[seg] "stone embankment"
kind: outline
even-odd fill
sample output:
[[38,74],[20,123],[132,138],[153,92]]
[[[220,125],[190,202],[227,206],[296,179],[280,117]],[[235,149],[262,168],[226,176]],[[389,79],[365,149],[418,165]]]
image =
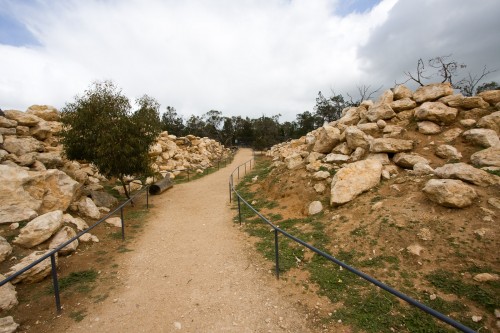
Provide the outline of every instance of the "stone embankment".
[[[63,149],[58,134],[62,128],[59,111],[50,106],[34,105],[24,112],[15,110],[0,111],[0,263],[8,260],[10,269],[3,275],[8,276],[74,236],[88,227],[88,223],[101,218],[117,203],[117,199],[112,195],[104,191],[103,183],[108,181],[92,164],[67,160],[63,154]],[[172,178],[187,168],[201,172],[229,154],[229,150],[216,141],[191,135],[179,137],[163,132],[150,150],[150,155],[154,160],[153,168],[164,175],[169,172]],[[14,284],[22,282],[31,283],[44,279],[50,272],[50,260],[35,267],[12,281]],[[0,311],[10,309],[18,304],[15,288],[10,282],[0,288]],[[21,260],[11,257],[12,251],[15,246],[34,251]],[[68,255],[77,249],[79,241],[74,241],[59,252],[59,255]],[[2,319],[0,329],[17,327],[10,316]],[[98,242],[97,236],[88,233],[80,238],[80,242]],[[16,237],[10,242],[1,236],[6,231],[18,230]],[[143,184],[136,180],[131,185],[132,190],[140,189]],[[121,191],[122,187],[118,185],[117,190]],[[0,274],[0,281],[5,278]]]

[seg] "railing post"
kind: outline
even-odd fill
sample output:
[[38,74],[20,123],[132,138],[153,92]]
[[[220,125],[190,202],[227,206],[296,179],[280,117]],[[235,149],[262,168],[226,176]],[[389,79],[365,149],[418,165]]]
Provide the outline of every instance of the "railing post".
[[245,163],[245,176],[247,172],[246,162]]
[[123,207],[121,207],[120,210],[121,226],[122,240],[125,240],[125,229],[124,220]]
[[146,206],[148,210],[149,208],[149,190],[147,187],[146,192]]
[[239,195],[238,194],[237,199],[238,197],[238,207],[239,221],[240,226],[242,222],[241,216],[241,212],[240,199]]
[[229,201],[231,204],[232,200],[232,196],[231,187],[231,182],[229,182]]
[[238,166],[238,179],[240,179],[240,166]]
[[277,279],[279,279],[279,255],[278,236],[278,230],[276,229],[274,229],[275,237],[275,270]]
[[61,307],[58,279],[57,274],[57,269],[56,265],[55,254],[51,254],[51,268],[53,284],[56,307],[57,313],[61,313],[62,308]]
[[218,160],[218,170],[220,170],[220,160]]

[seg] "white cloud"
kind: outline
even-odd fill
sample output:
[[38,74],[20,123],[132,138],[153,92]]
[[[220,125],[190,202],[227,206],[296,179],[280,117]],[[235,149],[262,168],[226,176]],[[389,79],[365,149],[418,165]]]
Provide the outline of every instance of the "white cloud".
[[[341,0],[233,0],[143,1],[139,0],[107,1],[38,1],[30,6],[4,0],[16,17],[29,27],[39,42],[38,46],[24,47],[0,46],[0,107],[24,109],[32,104],[51,104],[61,107],[86,89],[93,80],[112,79],[132,100],[145,93],[155,98],[165,107],[170,104],[186,117],[192,114],[200,115],[212,109],[220,110],[226,115],[258,116],[281,113],[286,120],[294,119],[296,113],[312,109],[319,89],[328,94],[331,87],[338,93],[350,92],[358,84],[384,85],[387,89],[402,71],[413,67],[414,60],[423,55],[413,44],[422,36],[420,27],[400,29],[399,25],[407,27],[411,19],[405,16],[421,3],[407,0],[384,0],[369,11],[341,16],[334,14]],[[422,1],[423,11],[435,6],[436,15],[447,16],[450,8]],[[431,38],[456,36],[446,26]],[[433,39],[433,43],[454,43]]]

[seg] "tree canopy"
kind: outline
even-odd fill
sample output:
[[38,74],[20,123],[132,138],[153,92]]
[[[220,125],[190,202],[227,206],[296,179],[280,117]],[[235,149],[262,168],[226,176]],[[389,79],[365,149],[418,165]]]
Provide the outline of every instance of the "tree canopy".
[[148,154],[149,148],[155,141],[161,130],[159,112],[160,104],[153,98],[145,95],[135,101],[139,108],[133,112],[128,98],[110,81],[94,82],[89,89],[81,96],[76,96],[74,102],[67,103],[61,111],[61,120],[63,124],[63,129],[61,133],[65,155],[72,160],[84,160],[95,165],[101,174],[107,177],[116,177],[122,182],[127,198],[129,196],[124,179],[126,175],[137,176],[150,174],[150,160]]

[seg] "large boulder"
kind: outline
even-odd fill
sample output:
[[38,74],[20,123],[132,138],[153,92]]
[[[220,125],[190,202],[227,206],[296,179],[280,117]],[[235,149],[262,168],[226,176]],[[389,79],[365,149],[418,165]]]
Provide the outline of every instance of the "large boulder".
[[469,206],[473,203],[473,200],[477,198],[477,192],[471,187],[459,180],[447,179],[430,179],[422,190],[430,200],[446,207],[457,208],[463,208]]
[[405,110],[409,110],[415,108],[418,104],[410,98],[404,98],[392,102],[390,105],[391,109],[398,113]]
[[411,140],[407,140],[391,138],[377,138],[372,141],[370,147],[370,153],[396,153],[400,152],[409,151],[413,149],[414,142]]
[[63,217],[63,223],[70,224],[74,225],[77,229],[78,231],[82,231],[88,228],[89,228],[88,224],[82,219],[78,217],[74,217],[69,214],[64,214]]
[[474,167],[468,164],[464,163],[450,163],[438,168],[434,170],[435,174],[440,178],[451,179],[459,179],[471,183],[475,185],[483,186],[487,186],[496,184],[500,184],[500,177],[491,174],[483,170]]
[[26,248],[30,248],[37,245],[42,243],[49,238],[60,229],[62,225],[62,221],[63,213],[61,210],[51,212],[47,213],[36,218],[31,221],[24,227],[20,231],[19,235],[14,239],[13,243],[21,246]]
[[35,115],[16,110],[8,110],[4,111],[6,119],[7,118],[16,121],[18,125],[22,126],[33,127],[37,125],[40,121],[44,121],[41,118]]
[[471,155],[470,159],[472,163],[476,166],[491,166],[500,167],[500,145],[495,147],[491,147],[477,152]]
[[304,167],[304,161],[302,157],[299,153],[294,153],[289,156],[285,158],[285,162],[288,169],[290,170],[294,170],[302,167],[303,165]]
[[[54,236],[51,240],[49,244],[49,249],[54,249],[66,242],[77,235],[75,231],[71,227],[67,226],[63,226]],[[74,252],[77,248],[79,244],[78,239],[75,240],[57,252],[61,255],[68,255]]]
[[393,98],[395,101],[398,100],[408,98],[412,98],[413,94],[413,92],[408,88],[404,85],[397,85],[392,89],[393,93]]
[[441,158],[450,160],[453,159],[458,160],[462,158],[462,154],[454,147],[450,145],[441,145],[437,146],[435,151],[435,155]]
[[63,166],[64,164],[63,160],[60,153],[54,152],[46,152],[44,153],[40,153],[36,155],[36,159],[45,165],[47,168],[52,169],[58,168]]
[[12,252],[12,248],[8,241],[4,238],[5,237],[0,236],[0,263],[4,261]]
[[90,191],[89,195],[97,206],[100,207],[105,207],[110,208],[118,204],[118,200],[112,195],[106,192],[98,191]]
[[57,121],[60,119],[60,115],[58,111],[55,107],[46,105],[32,105],[27,109],[26,113],[29,114],[34,115],[46,121]]
[[44,172],[39,173],[40,177],[35,176],[29,184],[27,190],[31,193],[34,198],[42,200],[42,204],[37,213],[43,214],[50,211],[59,210],[66,211],[77,195],[82,185],[70,177],[62,171],[55,169],[51,169]]
[[414,117],[418,120],[425,120],[434,122],[440,124],[451,124],[456,118],[459,111],[455,108],[451,108],[440,102],[425,102],[419,107],[415,109]]
[[335,146],[340,142],[340,131],[336,128],[328,125],[321,127],[317,131],[316,140],[312,149],[314,152],[325,153],[325,154],[330,153]]
[[466,131],[462,133],[462,135],[466,141],[472,144],[477,145],[484,147],[492,147],[500,145],[500,140],[496,131],[491,129],[477,128],[475,129],[471,129]]
[[31,128],[30,129],[29,134],[35,138],[42,141],[45,140],[51,136],[52,132],[52,128],[48,122],[44,121],[40,121],[37,125]]
[[382,172],[382,163],[379,161],[370,159],[356,162],[347,165],[336,173],[331,184],[331,191],[330,204],[336,206],[344,204],[352,200],[360,194],[378,185],[380,181],[380,177]]
[[493,130],[498,134],[500,134],[500,111],[499,111],[492,113],[483,117],[477,122],[477,126],[480,127],[489,129]]
[[[29,283],[34,283],[38,282],[42,280],[50,274],[51,270],[51,261],[50,256],[27,271],[13,279],[11,282],[15,284],[22,282]],[[39,259],[49,251],[36,251],[25,257],[18,263],[10,268],[10,271],[6,274],[9,276],[13,274]],[[55,254],[56,262],[57,266],[57,254]]]
[[343,116],[338,121],[338,123],[344,125],[348,126],[350,125],[354,125],[358,123],[360,119],[360,114],[361,110],[364,110],[364,108],[356,107],[352,107],[348,109],[347,110]]
[[15,128],[17,125],[17,121],[9,119],[5,117],[0,115],[0,128]]
[[495,105],[500,102],[500,90],[488,90],[490,91],[485,91],[478,94],[478,96],[482,98],[491,105]]
[[99,219],[101,215],[99,210],[91,198],[85,197],[80,200],[77,205],[78,207],[79,212],[85,216],[86,216],[93,219]]
[[414,165],[418,163],[427,164],[428,166],[429,162],[425,157],[421,156],[416,153],[397,153],[393,158],[393,162],[397,165],[403,168],[409,169],[413,169]]
[[14,320],[12,316],[8,316],[6,317],[0,318],[0,332],[3,333],[14,333],[17,329],[19,325]]
[[417,123],[418,129],[419,132],[426,135],[430,135],[439,134],[441,131],[441,127],[437,124],[433,122],[429,121],[422,121]]
[[376,122],[376,121],[381,119],[385,120],[386,119],[390,119],[396,116],[396,114],[389,104],[378,104],[371,107],[370,107],[366,113],[366,118],[371,122]]
[[44,146],[42,142],[32,137],[26,137],[6,136],[3,144],[3,148],[10,153],[20,156],[33,152],[44,152]]
[[34,198],[26,188],[32,178],[29,172],[21,168],[5,165],[0,165],[0,224],[5,223],[18,222],[26,220],[30,220],[38,216],[37,212],[41,206],[43,200]]
[[453,94],[453,89],[449,83],[439,83],[435,84],[431,84],[418,88],[413,94],[413,99],[418,103],[422,103],[428,101],[432,101],[444,96],[451,95]]
[[368,149],[370,145],[370,138],[361,130],[355,126],[351,126],[347,127],[344,133],[348,148],[349,148],[354,151],[357,147],[361,147],[367,149]]
[[308,207],[308,214],[309,216],[318,214],[319,213],[323,210],[323,207],[321,202],[319,201],[314,201],[310,203]]
[[[0,287],[0,311],[4,311],[9,310],[16,306],[18,303],[17,297],[17,293],[14,286],[9,282],[7,282],[7,283]],[[6,278],[4,275],[0,274],[0,281],[4,280]],[[1,329],[0,332],[2,332]]]

